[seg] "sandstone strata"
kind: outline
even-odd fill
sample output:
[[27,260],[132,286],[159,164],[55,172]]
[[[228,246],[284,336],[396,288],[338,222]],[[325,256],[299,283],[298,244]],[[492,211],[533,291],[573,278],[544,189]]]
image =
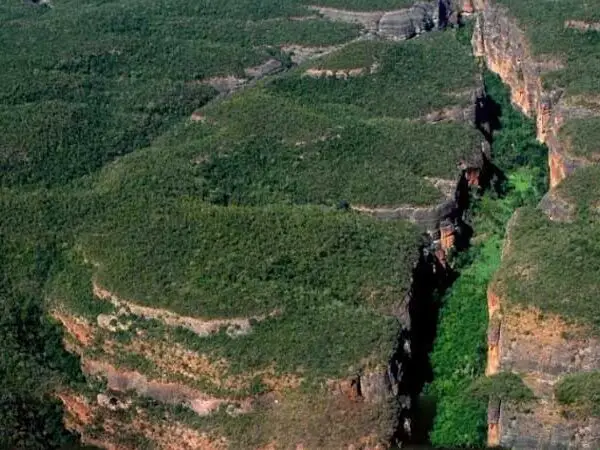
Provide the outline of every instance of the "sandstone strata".
[[281,51],[290,54],[291,59],[294,64],[301,64],[310,59],[324,56],[334,51],[338,50],[343,46],[325,46],[311,47],[294,44],[287,44],[280,47]]
[[312,7],[322,15],[332,20],[342,21],[361,25],[367,33],[389,40],[406,40],[436,28],[441,28],[451,21],[453,16],[453,9],[449,0],[439,0],[432,2],[417,2],[414,6],[405,9],[392,11],[362,12],[352,11],[323,7]]
[[495,291],[495,286],[488,291],[488,303],[491,320],[488,331],[488,362],[486,374],[493,375],[502,372],[516,372],[537,398],[525,409],[506,402],[490,402],[488,410],[488,446],[518,449],[545,448],[555,450],[566,448],[597,448],[600,438],[600,419],[565,415],[554,394],[554,387],[566,374],[600,369],[600,340],[591,337],[588,331],[569,324],[558,316],[543,314],[538,310],[507,305]]
[[174,420],[158,420],[152,417],[142,408],[136,407],[135,414],[128,414],[133,418],[127,422],[124,418],[128,416],[127,410],[131,408],[131,403],[122,402],[115,397],[98,396],[95,400],[74,392],[66,391],[57,395],[65,407],[65,417],[64,421],[67,428],[80,434],[82,443],[88,445],[109,450],[140,450],[140,442],[146,443],[151,442],[154,448],[164,450],[224,450],[229,448],[227,440],[222,437],[198,431]]
[[455,181],[427,179],[439,189],[445,198],[438,205],[426,206],[405,205],[373,207],[366,205],[351,205],[352,210],[386,220],[406,220],[417,225],[425,231],[432,237],[434,245],[439,245],[446,251],[454,244],[455,236],[461,224],[463,212],[466,207],[465,199],[468,195],[468,189],[472,187],[479,187],[486,177],[487,165],[487,144],[482,142],[482,149],[474,149],[471,157],[466,160],[456,162],[458,175]]
[[132,392],[151,398],[162,403],[177,405],[185,405],[200,416],[208,415],[216,411],[223,405],[228,405],[228,412],[232,415],[251,411],[252,405],[252,399],[245,399],[238,401],[214,397],[184,385],[174,383],[151,380],[144,375],[136,371],[119,370],[111,364],[96,360],[84,359],[82,366],[84,373],[90,376],[99,376],[106,380],[108,390],[125,393]]
[[345,79],[358,77],[372,73],[369,69],[362,68],[346,69],[333,70],[329,69],[324,69],[310,68],[305,71],[302,76],[314,78],[330,78]]
[[555,187],[566,177],[578,168],[588,165],[592,162],[569,153],[569,145],[561,138],[559,131],[568,119],[595,114],[584,107],[576,106],[568,99],[563,98],[561,90],[547,91],[543,89],[541,77],[545,71],[560,67],[562,62],[538,60],[533,57],[526,36],[506,9],[495,4],[491,0],[481,1],[473,39],[473,44],[475,55],[484,59],[489,69],[498,74],[511,89],[512,102],[527,115],[536,118],[538,140],[549,147],[550,186]]
[[220,319],[206,320],[198,318],[178,315],[170,311],[139,305],[133,302],[121,299],[115,294],[101,287],[98,283],[94,283],[93,288],[94,295],[99,299],[110,301],[116,308],[124,314],[131,313],[146,319],[156,319],[161,321],[170,326],[177,326],[186,328],[193,332],[199,336],[207,336],[218,332],[224,328],[229,336],[232,337],[249,333],[252,327],[251,322],[264,320],[268,317],[277,315],[279,311],[273,311],[270,315],[256,316],[245,318]]
[[[502,371],[517,372],[538,399],[528,412],[506,403],[490,402],[488,410],[488,445],[519,449],[540,448],[556,449],[571,448],[598,448],[600,441],[600,420],[593,418],[577,418],[564,415],[561,407],[555,399],[553,387],[566,374],[600,369],[600,344],[588,331],[566,323],[559,316],[549,316],[536,310],[506,304],[499,294],[501,286],[491,286],[488,292],[489,327],[488,332],[488,361],[486,373],[492,375]],[[545,71],[560,68],[563,62],[536,59],[532,56],[526,36],[507,10],[488,0],[477,2],[465,0],[465,9],[469,12],[479,10],[473,41],[475,54],[484,59],[490,69],[498,74],[511,89],[512,102],[527,115],[536,119],[538,140],[549,147],[550,184],[552,189],[578,168],[589,165],[592,161],[572,155],[570,144],[560,137],[560,128],[570,119],[595,114],[591,110],[564,96],[561,91],[547,91],[542,88],[542,76]],[[574,207],[561,197],[554,188],[541,200],[540,207],[552,221],[567,222],[573,219]],[[511,249],[511,227],[509,223],[503,256],[519,249]],[[568,22],[564,26],[588,31],[593,25]],[[511,222],[518,220],[516,213]]]
[[[82,442],[110,449],[139,449],[137,442],[151,442],[154,448],[236,448],[223,438],[181,425],[174,416],[161,422],[149,416],[139,399],[152,399],[159,404],[183,406],[199,416],[208,416],[221,411],[230,415],[232,419],[260,408],[261,413],[271,415],[269,432],[288,434],[288,430],[295,425],[286,422],[295,403],[288,404],[287,396],[301,397],[300,384],[302,380],[297,374],[278,374],[274,366],[242,374],[230,374],[228,361],[211,358],[169,341],[168,336],[151,336],[142,329],[136,329],[133,316],[141,314],[163,322],[167,325],[178,326],[181,317],[126,302],[95,284],[94,291],[96,296],[113,303],[115,314],[99,314],[95,320],[76,316],[61,309],[54,310],[53,316],[62,323],[66,331],[65,342],[70,350],[81,357],[82,369],[88,380],[103,380],[103,388],[91,397],[78,393],[63,393],[58,396],[65,406],[65,426],[81,434]],[[319,399],[317,410],[311,411],[315,398],[304,398],[308,415],[316,416],[312,422],[318,422],[321,407],[331,408],[337,416],[332,419],[339,427],[352,427],[354,422],[362,424],[364,429],[375,430],[376,424],[367,423],[374,414],[392,414],[388,403],[397,401],[403,410],[400,419],[406,433],[410,431],[409,409],[410,397],[400,392],[403,375],[403,361],[394,356],[387,365],[374,367],[365,362],[369,369],[346,379],[331,380]],[[390,436],[371,434],[367,436],[344,435],[346,442],[339,448],[381,448]],[[125,354],[148,363],[141,368],[130,368],[127,363],[119,362]],[[259,379],[266,388],[265,394],[249,395],[252,383]],[[302,444],[306,431],[301,430],[293,437],[295,444]],[[119,340],[116,335],[126,330],[130,335],[126,341]],[[406,326],[411,326],[406,304],[403,321]],[[123,415],[130,416],[135,410],[134,422],[124,422]],[[405,340],[403,351],[410,351],[410,342]],[[322,427],[311,431],[321,435],[325,431]],[[279,408],[286,411],[280,424]],[[275,442],[276,448],[281,448],[281,442]]]

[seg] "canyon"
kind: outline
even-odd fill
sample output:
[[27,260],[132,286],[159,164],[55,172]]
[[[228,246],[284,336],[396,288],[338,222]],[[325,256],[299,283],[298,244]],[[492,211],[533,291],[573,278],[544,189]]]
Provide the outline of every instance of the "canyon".
[[[564,414],[553,389],[565,375],[581,372],[592,372],[600,368],[596,334],[585,326],[574,324],[559,314],[543,312],[533,307],[518,306],[504,298],[498,283],[492,283],[488,290],[488,307],[490,322],[488,333],[488,358],[486,374],[491,376],[504,371],[511,371],[519,374],[538,399],[530,409],[519,408],[506,402],[490,401],[488,413],[488,445],[510,448],[596,448],[600,440],[600,421],[595,417]],[[468,1],[468,12],[477,13],[473,44],[475,54],[511,88],[512,102],[527,115],[536,119],[538,140],[549,147],[548,161],[550,190],[539,205],[550,220],[561,223],[573,221],[575,206],[563,197],[558,187],[575,172],[595,163],[593,159],[574,155],[572,144],[560,131],[568,121],[598,116],[598,111],[559,89],[550,90],[543,85],[542,76],[547,72],[559,69],[568,63],[551,57],[538,57],[533,54],[528,37],[508,8],[494,1],[483,1],[474,5]],[[513,253],[523,251],[512,244],[512,229],[521,219],[517,210],[508,228],[502,259],[509,259]],[[528,273],[529,268],[523,268],[520,277],[535,277],[535,273]],[[585,31],[593,29],[591,25],[575,27]],[[574,26],[569,20],[565,26]]]
[[[52,8],[0,6],[7,28],[30,55],[36,76],[16,53],[0,97],[6,131],[0,138],[0,162],[6,170],[0,194],[0,258],[7,271],[0,285],[13,335],[14,362],[28,353],[19,346],[28,344],[36,354],[18,375],[23,385],[17,397],[53,402],[49,414],[83,443],[118,450],[144,448],[379,449],[416,444],[468,446],[487,445],[508,448],[595,448],[600,440],[600,419],[562,401],[556,390],[572,375],[600,372],[599,339],[591,323],[561,311],[561,299],[540,303],[530,287],[542,276],[558,274],[535,259],[546,229],[561,236],[559,249],[575,245],[568,266],[580,267],[582,242],[568,234],[594,223],[598,198],[582,206],[581,189],[593,197],[593,168],[599,159],[593,142],[582,148],[579,130],[599,115],[597,97],[559,84],[569,77],[545,79],[574,63],[562,53],[538,55],[510,0],[403,2],[341,8],[336,0],[316,6],[298,2],[217,6],[209,11],[175,2],[161,10],[136,0],[116,15],[98,4],[80,14],[101,17],[96,30],[102,37],[59,51],[51,47],[41,60],[20,31],[24,23],[40,34],[88,27],[65,12],[72,4],[53,1]],[[522,155],[509,155],[517,147],[502,132],[546,144],[550,189],[536,207],[544,171]],[[506,132],[498,123],[515,112],[490,95],[494,82],[486,68],[509,86],[512,105],[535,122],[535,131],[524,121]],[[599,31],[594,16],[581,13],[560,20],[560,32],[589,36]],[[532,397],[521,404],[501,389],[506,375]],[[563,295],[562,306],[581,301],[581,294],[553,289]],[[9,446],[20,447],[26,435],[17,433]],[[508,154],[495,154],[498,137]],[[26,332],[33,322],[42,337]],[[225,12],[220,26],[207,25]],[[593,281],[581,288],[594,295]],[[49,382],[35,382],[38,373]]]

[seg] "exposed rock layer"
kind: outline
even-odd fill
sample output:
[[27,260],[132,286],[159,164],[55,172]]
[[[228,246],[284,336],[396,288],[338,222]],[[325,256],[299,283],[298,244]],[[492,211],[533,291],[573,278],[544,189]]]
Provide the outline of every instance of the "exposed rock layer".
[[568,324],[561,317],[543,314],[538,310],[507,305],[492,287],[488,292],[488,302],[491,320],[488,331],[488,362],[486,374],[493,375],[502,372],[514,372],[519,374],[536,397],[535,401],[525,409],[506,402],[490,403],[488,407],[488,443],[490,447],[500,446],[504,448],[519,449],[543,448],[553,450],[569,448],[597,448],[600,441],[600,419],[592,417],[582,417],[563,414],[563,409],[554,396],[554,387],[566,374],[600,369],[600,341],[590,337],[587,331]]
[[554,187],[575,170],[591,163],[586,159],[576,157],[569,152],[569,145],[559,135],[560,129],[568,119],[587,114],[580,108],[573,107],[562,96],[561,91],[544,91],[541,76],[547,70],[561,66],[561,62],[551,61],[538,61],[533,56],[525,34],[506,9],[495,4],[490,0],[486,0],[479,3],[480,12],[477,19],[473,40],[474,54],[484,59],[489,69],[498,74],[511,89],[512,103],[527,115],[536,118],[538,140],[549,147],[550,186]]
[[[501,371],[512,371],[520,374],[527,385],[537,397],[535,404],[526,412],[506,403],[490,402],[488,409],[488,445],[517,449],[543,448],[552,449],[577,448],[598,448],[600,444],[600,419],[565,416],[554,395],[553,386],[568,373],[600,369],[599,343],[586,331],[564,322],[560,317],[543,315],[539,311],[507,305],[496,292],[497,285],[488,290],[489,327],[488,332],[488,361],[486,373],[492,375]],[[479,10],[473,41],[474,53],[485,60],[489,68],[498,74],[511,89],[512,102],[527,115],[536,119],[538,141],[547,144],[549,151],[550,187],[554,188],[575,170],[593,162],[571,155],[569,143],[560,138],[560,129],[568,119],[593,114],[575,107],[560,92],[544,91],[541,79],[543,72],[561,67],[561,62],[536,60],[531,53],[526,36],[507,10],[494,4],[492,0],[466,1],[465,8],[469,13]],[[572,206],[551,189],[539,205],[551,220],[564,222],[573,220],[574,210]],[[515,250],[510,248],[510,226],[508,226],[503,257]],[[564,26],[575,27],[581,25],[568,23]]]
[[392,11],[359,12],[325,7],[312,7],[328,19],[359,24],[370,34],[391,40],[403,40],[408,39],[436,28],[442,28],[453,19],[453,9],[449,0],[438,0],[428,2],[422,1],[409,8]]

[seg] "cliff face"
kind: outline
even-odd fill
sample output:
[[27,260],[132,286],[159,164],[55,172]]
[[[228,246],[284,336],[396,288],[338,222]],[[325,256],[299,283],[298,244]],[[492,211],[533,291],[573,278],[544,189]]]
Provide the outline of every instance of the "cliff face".
[[[549,449],[580,448],[596,448],[600,438],[600,420],[596,418],[566,414],[555,398],[554,387],[565,375],[582,371],[591,371],[600,368],[599,339],[590,338],[591,333],[586,328],[568,323],[560,316],[542,313],[539,309],[515,305],[502,298],[500,285],[492,284],[487,291],[489,320],[488,335],[488,357],[486,375],[490,376],[503,372],[513,372],[519,374],[536,397],[535,401],[523,408],[509,402],[491,401],[488,406],[488,446],[518,449],[545,448]],[[508,257],[511,252],[518,251],[511,243],[511,232],[519,217],[518,210],[508,225],[502,257]]]
[[[488,291],[488,306],[489,314],[487,375],[493,375],[503,371],[518,373],[537,398],[531,408],[524,410],[510,404],[491,401],[488,410],[488,445],[519,449],[540,448],[556,449],[573,448],[598,448],[600,440],[600,419],[566,414],[555,398],[554,387],[566,374],[600,369],[599,342],[589,330],[566,322],[561,317],[504,301],[499,286],[492,285]],[[561,127],[570,119],[588,115],[589,111],[577,107],[559,91],[544,90],[542,79],[543,72],[561,67],[562,61],[542,60],[534,58],[526,36],[508,10],[488,0],[478,2],[466,0],[463,5],[466,13],[478,12],[473,41],[474,52],[511,88],[512,102],[527,115],[536,119],[538,140],[549,147],[550,191],[541,202],[540,207],[552,221],[568,222],[573,219],[574,207],[560,197],[554,188],[577,169],[593,162],[570,154],[570,144],[560,136]],[[511,248],[509,223],[503,257],[518,249]],[[512,221],[519,220],[516,213]]]
[[486,372],[488,376],[503,372],[517,372],[536,397],[535,401],[525,409],[505,402],[490,402],[488,413],[488,446],[518,449],[545,448],[549,449],[580,448],[596,448],[600,439],[600,418],[565,415],[554,394],[554,387],[566,374],[600,369],[600,341],[589,337],[589,332],[567,323],[559,316],[543,314],[537,309],[508,306],[491,287],[488,292],[488,303],[490,307],[490,321],[488,337],[488,363]]
[[580,108],[569,106],[559,91],[547,91],[543,89],[541,76],[544,72],[561,67],[562,61],[536,60],[531,53],[526,36],[506,9],[495,4],[490,0],[475,2],[466,2],[468,10],[479,10],[473,38],[473,46],[475,55],[484,59],[489,69],[498,74],[510,88],[513,103],[527,115],[536,118],[538,139],[549,147],[550,186],[553,187],[578,168],[590,164],[590,161],[570,155],[568,145],[559,136],[560,129],[568,119],[580,116],[582,112]]
[[[397,409],[388,407],[396,402],[400,409],[400,420],[407,415],[411,400],[399,392],[403,374],[401,362],[393,360],[387,367],[373,369],[353,378],[329,380],[316,399],[314,393],[307,394],[298,389],[303,379],[291,374],[278,374],[273,367],[253,373],[230,374],[226,360],[212,360],[206,356],[160,336],[154,336],[137,328],[130,339],[123,340],[123,335],[143,318],[134,313],[135,305],[130,303],[126,314],[117,312],[106,321],[101,313],[94,321],[64,310],[54,311],[53,315],[65,329],[65,346],[80,356],[82,369],[90,384],[83,392],[66,390],[57,395],[65,407],[65,426],[80,434],[84,443],[110,449],[175,448],[196,449],[257,448],[254,442],[239,436],[242,425],[237,424],[231,429],[218,426],[225,416],[229,422],[260,420],[255,424],[270,440],[272,449],[306,445],[311,448],[347,448],[382,449],[393,437],[381,431],[396,419]],[[97,300],[117,297],[98,286],[95,290]],[[259,379],[265,390],[259,394],[252,394],[252,383]],[[164,316],[156,316],[153,320],[168,327]],[[211,427],[201,427],[202,421],[216,423]],[[410,422],[399,423],[408,433]],[[304,421],[299,427],[298,417]]]
[[437,0],[426,2],[418,2],[412,7],[400,10],[372,12],[361,12],[324,7],[313,7],[322,15],[332,20],[361,24],[365,29],[367,33],[386,39],[395,41],[409,39],[436,28],[442,28],[455,19],[451,0]]

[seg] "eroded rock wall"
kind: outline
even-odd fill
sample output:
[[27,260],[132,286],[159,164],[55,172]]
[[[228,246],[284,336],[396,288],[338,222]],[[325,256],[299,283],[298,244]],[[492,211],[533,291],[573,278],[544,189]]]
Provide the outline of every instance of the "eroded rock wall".
[[[503,300],[498,286],[491,286],[488,292],[488,306],[489,314],[487,375],[493,375],[503,371],[517,372],[537,398],[530,408],[524,409],[503,402],[490,402],[488,409],[488,445],[514,449],[529,449],[534,448],[559,449],[600,448],[600,420],[589,417],[565,416],[554,395],[554,387],[566,374],[600,369],[600,342],[590,337],[590,333],[566,322],[559,316],[549,316],[537,310],[509,304]],[[511,89],[512,103],[523,112],[536,120],[538,140],[549,147],[550,191],[539,205],[550,219],[563,222],[572,220],[573,207],[564,201],[553,188],[577,169],[592,162],[571,155],[569,143],[562,139],[559,132],[567,120],[581,115],[581,110],[570,105],[561,92],[543,90],[542,79],[543,71],[562,66],[562,61],[539,60],[534,57],[524,32],[507,9],[490,0],[465,0],[463,7],[466,13],[477,13],[473,44],[475,54],[486,62],[489,69],[498,74]],[[515,250],[511,248],[511,225],[509,222],[503,257]],[[516,213],[511,222],[518,220]]]
[[528,116],[536,119],[538,140],[549,147],[550,187],[554,187],[577,168],[590,164],[586,159],[576,157],[569,152],[569,144],[559,137],[559,130],[569,118],[579,116],[582,112],[577,108],[570,107],[563,98],[560,91],[545,91],[542,85],[542,75],[545,71],[562,66],[562,61],[543,60],[534,58],[524,32],[506,8],[496,4],[491,0],[465,1],[467,11],[478,11],[473,39],[473,47],[475,56],[483,58],[488,68],[499,75],[511,89],[512,103]]
[[554,394],[554,386],[567,374],[600,369],[600,342],[583,329],[566,322],[559,316],[543,314],[538,309],[508,305],[496,291],[497,287],[493,285],[488,291],[488,305],[491,319],[488,331],[488,359],[486,375],[494,375],[500,372],[513,372],[519,374],[537,398],[526,408],[503,402],[491,402],[488,406],[488,446],[515,449],[527,449],[542,448],[551,450],[568,449],[597,448],[600,443],[600,419],[575,415],[565,415]]

